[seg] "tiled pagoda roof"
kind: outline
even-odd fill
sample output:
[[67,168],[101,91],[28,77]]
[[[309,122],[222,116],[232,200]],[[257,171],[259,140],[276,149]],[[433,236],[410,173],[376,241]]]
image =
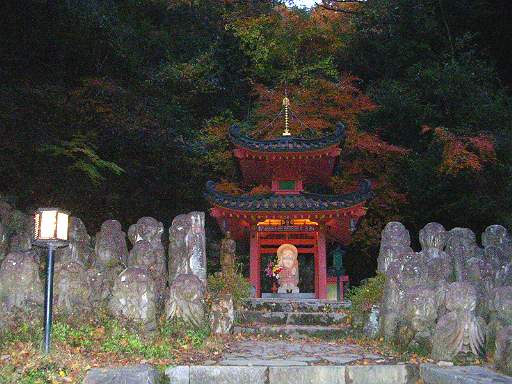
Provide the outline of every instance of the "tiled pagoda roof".
[[214,182],[210,180],[207,184],[206,197],[211,203],[227,209],[246,211],[320,211],[335,210],[352,207],[373,197],[370,181],[366,180],[361,183],[358,191],[352,193],[341,195],[327,195],[303,192],[295,195],[278,195],[273,193],[256,195],[246,195],[238,196],[216,191]]
[[325,148],[337,144],[343,144],[346,135],[345,130],[345,126],[341,123],[336,124],[336,130],[333,134],[326,135],[320,138],[308,139],[291,136],[283,136],[277,139],[267,140],[256,140],[242,134],[239,126],[235,125],[231,126],[230,131],[230,136],[231,140],[234,144],[251,150],[267,152],[296,152],[313,151]]

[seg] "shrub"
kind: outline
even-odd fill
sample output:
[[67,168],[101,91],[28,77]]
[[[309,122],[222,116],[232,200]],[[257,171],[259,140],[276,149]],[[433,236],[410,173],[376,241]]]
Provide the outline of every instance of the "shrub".
[[379,273],[374,277],[365,280],[360,286],[351,288],[346,296],[352,303],[352,310],[355,317],[360,317],[365,316],[370,312],[373,305],[377,304],[381,301],[383,294],[384,286],[386,278],[384,274]]
[[250,296],[251,289],[251,285],[243,275],[237,272],[233,273],[231,276],[227,276],[221,272],[217,272],[208,276],[208,288],[209,294],[213,297],[223,294],[230,294],[232,295],[235,308],[240,307],[244,300]]

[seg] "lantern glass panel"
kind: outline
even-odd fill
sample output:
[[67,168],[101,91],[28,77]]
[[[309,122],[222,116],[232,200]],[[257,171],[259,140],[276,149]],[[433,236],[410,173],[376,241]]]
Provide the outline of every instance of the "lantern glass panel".
[[38,212],[36,212],[34,220],[34,239],[38,240],[40,236],[39,237],[40,223],[40,213]]
[[57,238],[60,240],[68,240],[68,226],[69,216],[68,214],[59,212],[57,216]]
[[54,239],[55,237],[57,221],[57,211],[53,211],[48,210],[48,211],[40,211],[41,218],[40,223],[40,239]]

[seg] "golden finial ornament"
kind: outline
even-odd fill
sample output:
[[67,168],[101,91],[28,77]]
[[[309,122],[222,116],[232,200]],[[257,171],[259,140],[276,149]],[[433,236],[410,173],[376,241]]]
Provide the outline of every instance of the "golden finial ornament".
[[285,114],[285,129],[282,135],[285,136],[291,136],[291,134],[289,130],[289,107],[290,103],[289,99],[285,96],[283,99],[282,104],[284,108]]

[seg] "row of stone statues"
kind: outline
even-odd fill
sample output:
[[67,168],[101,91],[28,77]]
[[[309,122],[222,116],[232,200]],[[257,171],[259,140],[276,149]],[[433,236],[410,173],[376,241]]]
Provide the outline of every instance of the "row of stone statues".
[[[207,321],[204,303],[206,288],[206,262],[204,212],[193,212],[175,217],[169,230],[169,249],[167,258],[162,239],[164,228],[162,224],[152,217],[143,217],[128,228],[128,238],[132,246],[130,251],[121,224],[115,220],[106,220],[93,240],[88,234],[82,221],[75,217],[70,218],[69,237],[69,246],[57,249],[54,282],[54,307],[56,311],[71,316],[78,316],[105,307],[116,317],[122,320],[140,324],[145,330],[150,331],[156,329],[158,314],[163,311],[167,319],[178,318],[195,327],[203,327]],[[40,273],[43,269],[40,264],[44,258],[44,250],[32,247],[30,217],[1,202],[0,212],[0,327],[23,316],[28,317],[39,317],[44,299]],[[14,219],[22,224],[15,226]]]
[[482,247],[478,246],[475,234],[468,228],[456,228],[448,231],[439,223],[429,223],[419,232],[420,252],[413,252],[409,231],[400,222],[389,222],[383,230],[378,260],[378,271],[387,275],[380,312],[380,334],[387,340],[403,347],[419,347],[430,352],[432,357],[439,360],[453,360],[456,356],[467,355],[482,356],[496,349],[496,362],[498,366],[511,365],[512,305],[512,241],[506,229],[499,225],[489,226],[482,235]]

